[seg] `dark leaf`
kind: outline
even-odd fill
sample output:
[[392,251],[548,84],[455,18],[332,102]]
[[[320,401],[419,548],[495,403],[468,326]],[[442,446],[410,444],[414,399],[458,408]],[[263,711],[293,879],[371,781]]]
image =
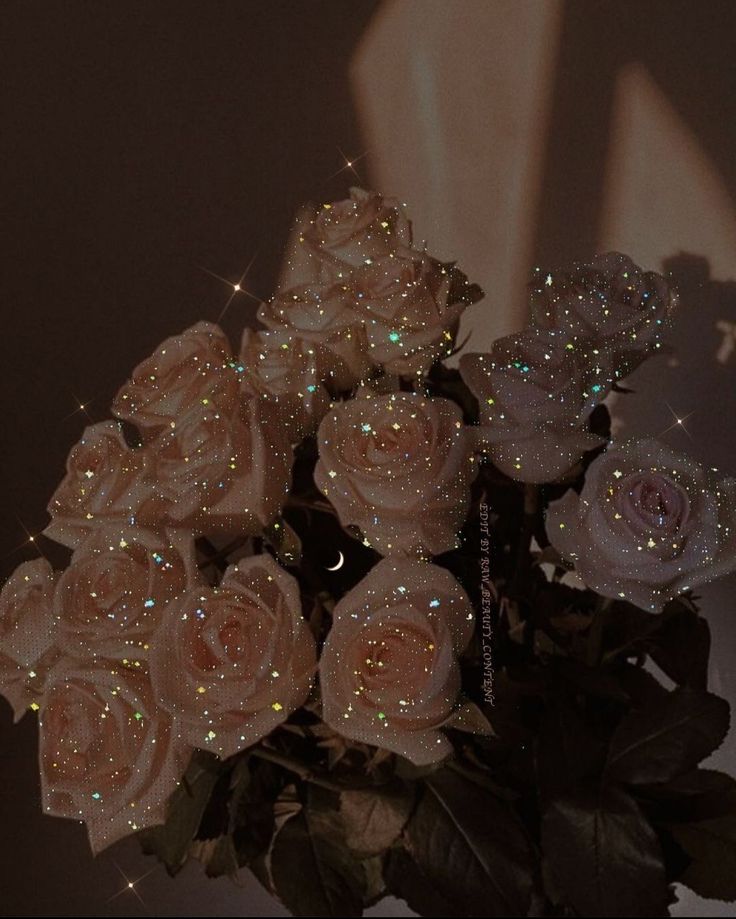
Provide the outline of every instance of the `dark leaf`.
[[310,917],[361,916],[367,888],[365,869],[346,846],[336,798],[316,787],[310,785],[305,805],[299,813],[287,820],[276,836],[271,855],[271,875],[278,896],[293,915]]
[[288,566],[297,566],[301,563],[302,551],[302,544],[299,536],[292,526],[282,517],[275,521],[265,532],[265,538],[273,548],[279,560]]
[[614,602],[601,611],[591,633],[594,641],[599,631],[604,663],[622,655],[649,654],[666,675],[679,684],[707,688],[707,666],[710,647],[710,631],[707,623],[687,600],[681,599],[669,603],[662,614],[651,614],[624,602]]
[[445,367],[442,363],[436,362],[431,369],[426,382],[430,394],[451,399],[457,403],[463,411],[464,419],[466,424],[473,424],[478,422],[478,401],[464,382],[457,369]]
[[346,843],[353,853],[360,858],[367,858],[378,854],[389,848],[400,834],[409,818],[415,798],[405,783],[396,782],[388,786],[343,792],[340,796],[340,813],[344,824]]
[[680,685],[689,685],[702,689],[707,689],[708,667],[711,641],[710,630],[707,622],[694,611],[681,604],[671,604],[672,612],[664,618],[662,626],[645,645],[650,656],[668,677]]
[[568,697],[560,695],[549,700],[540,727],[536,749],[536,760],[540,796],[544,802],[556,797],[575,787],[588,776],[599,772],[606,755],[606,744],[587,723]]
[[586,694],[624,703],[628,702],[628,695],[617,677],[601,668],[591,667],[569,658],[561,658],[550,663],[550,668],[574,688]]
[[209,839],[194,843],[191,854],[205,865],[205,872],[208,877],[235,876],[240,866],[237,857],[232,837],[227,835],[214,839]]
[[434,878],[426,875],[404,848],[397,846],[390,850],[385,862],[383,873],[388,892],[405,901],[414,912],[423,917],[459,917],[467,915],[456,899],[445,899],[443,892],[437,887]]
[[588,420],[588,424],[590,432],[608,440],[611,434],[611,417],[608,409],[604,404],[599,404],[593,410]]
[[728,730],[729,722],[729,707],[726,701],[703,690],[681,687],[670,693],[665,693],[642,708],[633,710],[623,719],[612,738],[606,770],[608,779],[632,784],[665,782],[692,769],[721,744]]
[[736,902],[736,814],[729,813],[696,822],[673,825],[669,829],[677,841],[693,860],[680,880],[702,897]]
[[565,898],[565,905],[572,906],[579,914],[594,917],[667,916],[667,885],[661,851],[656,835],[636,803],[621,790],[609,788],[598,794],[579,791],[556,801],[548,810],[542,819],[542,843],[545,859],[557,887]]
[[232,789],[229,805],[230,817],[230,829],[239,864],[252,866],[254,860],[265,855],[269,847],[274,831],[274,807],[275,801],[283,786],[283,779],[271,764],[255,758],[246,758],[240,762],[234,771]]
[[465,274],[453,263],[446,263],[442,266],[448,274],[450,279],[450,284],[447,301],[450,306],[458,303],[462,303],[468,306],[480,301],[484,297],[484,293],[479,285],[470,282]]
[[736,780],[724,773],[706,769],[697,769],[666,783],[640,786],[636,789],[637,795],[646,800],[649,809],[658,822],[664,823],[701,821],[726,814],[736,814]]
[[449,903],[454,905],[453,915],[493,917],[498,916],[527,916],[537,875],[534,852],[521,822],[509,804],[453,771],[447,769],[426,777],[421,800],[404,833],[405,847],[420,877],[431,879],[431,886]]
[[165,865],[170,874],[176,873],[186,861],[190,844],[197,834],[211,795],[222,771],[221,762],[211,753],[195,750],[181,784],[168,801],[166,823],[144,831],[139,836],[144,852],[156,855]]

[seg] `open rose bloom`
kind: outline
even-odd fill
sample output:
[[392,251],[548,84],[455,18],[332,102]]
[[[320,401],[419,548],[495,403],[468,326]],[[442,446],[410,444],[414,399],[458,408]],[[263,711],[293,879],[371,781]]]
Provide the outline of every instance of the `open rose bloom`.
[[[403,204],[354,188],[346,200],[305,207],[296,221],[278,286],[235,348],[218,326],[204,321],[167,339],[137,366],[112,400],[111,415],[84,430],[50,503],[46,536],[69,549],[68,565],[57,572],[45,557],[22,562],[0,592],[0,689],[18,719],[29,709],[39,714],[41,789],[47,814],[84,821],[95,852],[136,831],[173,873],[193,854],[214,874],[247,866],[298,915],[355,915],[386,892],[405,898],[415,910],[465,915],[665,915],[669,883],[700,883],[704,870],[689,822],[714,820],[730,778],[703,778],[696,765],[721,743],[727,728],[726,704],[706,691],[709,633],[693,589],[736,568],[736,482],[653,439],[612,443],[607,400],[636,365],[658,352],[677,297],[666,279],[613,252],[559,271],[537,272],[530,287],[531,326],[478,354],[455,342],[460,315],[483,294],[458,268],[417,245]],[[601,885],[580,885],[578,870],[600,850],[616,878],[600,901]],[[653,661],[678,688],[662,685],[644,662]],[[445,363],[459,349],[459,370]],[[709,896],[723,893],[710,877]]]

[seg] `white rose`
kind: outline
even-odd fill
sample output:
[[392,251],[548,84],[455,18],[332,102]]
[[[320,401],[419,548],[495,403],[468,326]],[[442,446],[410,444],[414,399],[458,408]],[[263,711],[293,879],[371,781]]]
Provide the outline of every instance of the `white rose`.
[[412,252],[400,257],[386,256],[371,260],[370,264],[354,269],[347,283],[354,296],[354,310],[365,326],[371,361],[391,373],[408,376],[426,372],[434,361],[452,352],[458,323],[466,304],[449,302],[451,287],[450,273],[438,262],[422,253]]
[[532,329],[495,341],[489,354],[465,354],[460,357],[459,367],[463,380],[478,400],[480,425],[476,433],[480,445],[502,472],[519,481],[537,483],[553,481],[571,469],[586,451],[600,446],[603,440],[587,431],[587,420],[592,410],[609,392],[613,376],[607,354],[564,343],[554,333]]
[[612,446],[589,466],[581,495],[571,491],[548,507],[547,532],[554,547],[573,563],[585,584],[605,596],[625,599],[643,608],[658,611],[681,592],[736,569],[736,478],[721,479],[689,458],[652,439]]
[[60,577],[54,597],[53,611],[58,624],[58,645],[65,653],[82,658],[105,657],[123,659],[147,658],[150,638],[160,621],[166,604],[199,580],[192,539],[185,531],[155,532],[121,523],[98,528],[75,550],[70,564]]
[[371,362],[368,356],[368,342],[363,323],[354,310],[354,297],[343,282],[297,286],[284,290],[259,308],[258,319],[269,329],[287,331],[310,343],[315,349],[319,348],[328,357],[321,377],[334,392],[351,389],[371,372]]
[[281,289],[320,281],[372,259],[410,248],[412,241],[411,225],[397,200],[357,188],[350,188],[350,198],[319,207],[308,206],[299,214],[292,232],[284,274],[279,285]]
[[404,559],[384,559],[335,606],[332,625],[320,659],[320,677],[324,721],[343,736],[399,753],[417,765],[426,765],[442,759],[453,749],[441,730],[458,702],[461,678],[457,657],[466,647],[473,633],[474,614],[469,599],[455,578],[446,570],[431,564]]
[[39,717],[40,737],[39,753],[42,795],[45,811],[51,815],[85,821],[92,850],[96,853],[124,836],[143,828],[164,822],[167,799],[177,786],[191,756],[191,748],[178,739],[178,731],[167,714],[155,709],[147,677],[144,673],[90,663],[77,663],[62,659],[49,675],[47,692]]
[[43,558],[21,563],[4,585],[0,594],[0,692],[12,706],[16,721],[22,717],[31,705],[37,708],[42,698],[45,674],[58,655],[55,650],[56,623],[52,609],[54,590],[57,575]]
[[48,506],[51,522],[44,532],[47,536],[70,547],[76,546],[97,526],[113,520],[135,518],[143,508],[149,518],[157,516],[152,475],[151,457],[145,449],[129,449],[116,422],[108,421],[95,424],[87,428],[68,456],[65,477],[53,495]]
[[235,409],[223,413],[214,406],[203,407],[186,415],[148,445],[154,470],[158,503],[150,516],[143,513],[139,515],[140,522],[150,526],[163,523],[191,528],[197,535],[216,530],[239,535],[257,533],[278,514],[289,491],[293,455],[288,432],[279,424],[274,409],[253,392],[243,389]]
[[112,405],[113,414],[136,425],[145,437],[165,428],[197,406],[217,405],[223,411],[234,406],[238,395],[238,369],[225,334],[218,326],[208,322],[200,322],[181,333],[167,339],[150,356],[135,368],[130,378],[117,394]]
[[275,417],[289,432],[290,442],[296,442],[314,431],[329,407],[330,398],[322,382],[326,362],[319,344],[310,342],[286,329],[277,329],[270,331],[256,331],[246,328],[243,335],[240,353],[241,364],[244,368],[242,385],[260,395],[273,404]]
[[437,555],[457,546],[457,535],[464,522],[470,498],[470,485],[476,471],[470,443],[460,410],[451,400],[430,398],[403,392],[377,397],[366,390],[358,398],[336,404],[322,422],[318,432],[319,458],[314,474],[317,485],[333,504],[343,525],[357,524],[370,544],[383,554],[412,553]]
[[532,316],[537,325],[564,333],[571,342],[586,340],[599,349],[608,348],[616,352],[626,372],[632,370],[648,355],[661,347],[662,334],[677,299],[666,279],[654,272],[645,272],[628,257],[615,252],[596,256],[590,263],[576,264],[571,269],[552,273],[538,272],[538,277],[531,289]]
[[225,758],[251,745],[274,729],[307,699],[316,667],[315,642],[302,614],[298,583],[268,555],[252,557],[227,570],[219,588],[193,589],[168,607],[158,635],[154,638],[150,655],[151,675],[158,703],[176,717],[182,737],[194,746],[212,750]]

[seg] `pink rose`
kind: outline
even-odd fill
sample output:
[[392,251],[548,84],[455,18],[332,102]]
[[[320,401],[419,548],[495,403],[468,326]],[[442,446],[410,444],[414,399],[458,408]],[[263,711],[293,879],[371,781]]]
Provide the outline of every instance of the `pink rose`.
[[611,446],[589,466],[581,494],[569,490],[561,499],[550,504],[547,514],[547,532],[552,543],[562,556],[571,560],[585,584],[604,596],[625,599],[643,608],[658,611],[681,592],[736,569],[736,478],[721,479],[686,456],[678,453],[653,439]]
[[267,555],[252,557],[227,570],[218,589],[194,589],[169,606],[150,656],[151,675],[158,703],[178,719],[182,738],[194,746],[210,749],[225,758],[249,746],[274,729],[305,701],[310,689],[316,665],[315,643],[301,610],[298,582]]
[[335,404],[318,429],[319,458],[314,475],[317,485],[333,504],[343,525],[353,524],[360,528],[369,544],[383,554],[402,553],[439,554],[454,548],[468,508],[471,482],[475,473],[471,447],[459,408],[451,400],[426,398],[416,394],[403,392],[377,397],[366,391],[355,399]]
[[649,354],[661,347],[661,338],[667,321],[678,299],[665,278],[654,272],[645,272],[626,256],[615,252],[596,256],[590,263],[576,264],[570,270],[550,273],[538,272],[538,279],[531,288],[532,315],[537,326],[559,331],[571,342],[587,341],[601,350],[607,348],[616,352],[625,372],[632,370]]
[[111,520],[135,518],[138,513],[153,497],[153,484],[150,478],[151,468],[149,454],[144,450],[128,449],[117,422],[109,421],[92,425],[85,430],[81,439],[68,455],[66,475],[52,497],[47,509],[52,519],[45,531],[46,536],[73,548],[96,526]]
[[56,574],[45,559],[35,559],[21,564],[4,584],[0,593],[0,691],[12,706],[16,721],[22,717],[30,705],[38,706],[41,700],[46,672],[57,656],[54,647],[56,627],[52,606]]
[[200,322],[178,335],[168,338],[149,357],[136,367],[129,380],[118,392],[112,404],[113,414],[134,424],[148,437],[199,406],[215,405],[224,410],[234,406],[238,393],[238,370],[231,353],[229,342],[221,329],[212,323]]
[[278,514],[289,491],[293,456],[288,432],[279,423],[274,409],[252,392],[242,390],[238,404],[229,413],[221,412],[213,406],[187,414],[149,444],[154,473],[158,502],[150,516],[141,513],[140,521],[151,526],[164,522],[173,526],[185,526],[199,534],[214,530],[241,535],[257,533]]
[[96,853],[126,835],[164,821],[166,801],[176,787],[191,755],[191,749],[179,741],[176,728],[168,716],[155,708],[146,674],[90,664],[75,664],[62,660],[49,675],[47,694],[40,715],[40,766],[42,794],[45,810],[51,815],[85,821],[92,850]]
[[243,334],[240,355],[241,364],[244,368],[242,385],[260,395],[273,405],[275,418],[289,431],[289,439],[293,443],[314,432],[319,422],[329,408],[330,398],[322,383],[325,361],[320,344],[310,342],[286,329],[276,329],[272,331],[256,331],[246,328]]
[[581,458],[584,452],[599,446],[604,441],[587,430],[587,420],[593,408],[608,394],[613,378],[607,355],[564,344],[552,333],[531,329],[521,333],[496,340],[489,354],[463,354],[458,365],[463,379],[478,400],[480,425],[477,431],[478,443],[502,472],[519,481],[537,483],[553,481],[569,471]]
[[384,559],[335,605],[331,629],[322,652],[320,674],[324,721],[343,736],[398,753],[420,766],[440,761],[453,750],[441,729],[457,705],[461,679],[457,657],[466,647],[473,633],[474,616],[470,600],[452,574],[435,565],[408,560]]
[[435,360],[450,353],[453,349],[458,322],[466,304],[462,302],[450,303],[451,280],[449,272],[438,262],[421,253],[413,252],[402,257],[386,256],[373,259],[367,265],[354,269],[348,281],[349,287],[354,296],[354,310],[365,326],[371,361],[391,373],[409,376],[426,372]]
[[323,353],[326,359],[320,377],[334,392],[351,389],[360,381],[368,376],[371,370],[371,363],[368,357],[368,340],[361,320],[354,310],[355,298],[343,282],[292,287],[279,293],[270,301],[261,305],[257,317],[269,330],[293,333]]
[[365,264],[368,260],[411,248],[412,240],[411,225],[398,201],[356,188],[351,188],[349,199],[317,207],[306,207],[298,217],[292,233],[285,272],[279,289],[321,281],[351,267]]
[[199,580],[191,537],[183,532],[159,533],[120,523],[96,529],[75,551],[70,565],[61,576],[55,593],[53,611],[58,624],[58,644],[63,651],[73,656],[87,658],[145,659],[148,655],[150,637],[160,622],[166,604]]

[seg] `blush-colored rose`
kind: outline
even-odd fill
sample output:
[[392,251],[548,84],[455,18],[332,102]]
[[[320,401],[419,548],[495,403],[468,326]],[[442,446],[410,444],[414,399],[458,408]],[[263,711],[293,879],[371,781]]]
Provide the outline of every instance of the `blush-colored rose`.
[[95,424],[85,429],[81,439],[70,452],[66,466],[66,475],[52,497],[48,506],[51,522],[45,530],[47,536],[70,547],[76,546],[94,528],[111,520],[135,518],[141,509],[152,501],[154,493],[150,457],[147,451],[129,449],[117,423],[112,421]]
[[353,308],[364,324],[371,361],[391,373],[408,376],[426,372],[435,360],[450,353],[453,347],[458,323],[465,306],[462,302],[450,303],[451,275],[439,262],[421,253],[412,252],[403,257],[383,256],[352,271],[348,283],[354,298]]
[[238,535],[257,533],[278,514],[289,491],[293,456],[289,434],[279,422],[274,409],[253,392],[243,389],[234,410],[222,413],[215,406],[187,414],[148,445],[155,474],[157,501],[150,516],[141,513],[140,521],[150,526],[163,522],[173,526],[184,526],[201,535],[213,530]]
[[168,338],[150,356],[135,368],[130,378],[117,394],[112,405],[113,414],[136,425],[146,438],[169,425],[198,406],[217,405],[222,411],[231,408],[237,400],[239,375],[226,336],[218,326],[208,322],[199,322],[179,335]]
[[331,629],[321,655],[320,678],[324,721],[343,736],[398,753],[420,766],[441,760],[453,750],[441,729],[457,705],[461,679],[457,656],[466,648],[473,631],[474,616],[470,600],[454,577],[439,566],[405,559],[384,559],[335,605]]
[[539,271],[531,290],[532,315],[536,325],[561,332],[570,342],[585,342],[601,350],[608,348],[616,352],[618,361],[626,372],[633,370],[647,355],[659,350],[667,322],[676,304],[676,295],[665,278],[654,272],[645,272],[624,254],[610,252],[595,257],[591,262],[573,265],[572,269],[552,272]]
[[326,362],[322,347],[284,329],[262,331],[244,330],[239,359],[243,368],[242,385],[271,402],[277,422],[288,430],[290,442],[297,442],[314,431],[329,407],[330,398],[322,382]]
[[268,555],[254,556],[227,569],[219,588],[192,590],[167,608],[158,639],[152,643],[150,659],[151,675],[158,703],[178,719],[182,737],[194,746],[212,750],[224,758],[248,747],[275,728],[306,700],[316,668],[315,642],[302,615],[298,583]]
[[290,239],[285,268],[279,285],[280,289],[322,281],[352,267],[366,264],[373,259],[411,248],[412,240],[411,225],[397,200],[357,188],[350,188],[350,198],[341,201],[303,208],[296,221]]
[[358,526],[369,544],[383,554],[410,554],[436,555],[454,548],[467,511],[471,483],[476,471],[469,439],[459,407],[449,400],[402,392],[381,396],[364,391],[357,398],[336,404],[322,422],[318,430],[319,458],[314,475],[317,485],[335,507],[342,523]]
[[351,389],[368,376],[372,366],[368,356],[368,341],[362,321],[354,309],[355,297],[343,282],[296,286],[280,292],[271,300],[261,305],[258,312],[258,319],[270,330],[285,331],[298,336],[325,355],[326,359],[321,377],[332,391],[342,391]]
[[195,583],[202,583],[198,575],[191,536],[184,531],[156,532],[122,523],[118,525],[111,524],[94,531],[75,551],[69,566],[60,577],[54,597],[53,612],[58,625],[58,645],[67,654],[82,658],[105,657],[113,659],[145,659],[148,655],[150,638],[160,622],[167,604]]
[[57,656],[55,649],[56,621],[53,614],[52,606],[55,584],[57,575],[45,559],[35,559],[21,564],[4,584],[0,593],[0,692],[12,706],[16,722],[31,705],[38,707],[42,698],[45,674]]
[[736,569],[736,478],[722,479],[690,459],[653,439],[613,445],[589,466],[581,495],[570,491],[549,506],[546,527],[551,542],[561,555],[571,561],[585,584],[604,596],[625,599],[647,610],[660,611],[666,602],[681,592]]
[[146,673],[62,659],[49,675],[47,692],[40,714],[40,741],[39,754],[42,794],[45,811],[51,815],[85,821],[92,850],[96,853],[126,835],[164,821],[166,801],[178,784],[191,754],[191,748],[179,740],[177,730],[169,716],[155,707]]
[[500,470],[516,480],[534,483],[550,482],[565,474],[579,461],[585,451],[599,447],[603,440],[587,431],[587,420],[592,410],[609,392],[615,375],[610,366],[607,354],[566,344],[553,333],[531,329],[524,332],[497,340],[488,354],[469,353],[461,356],[459,366],[463,380],[478,400],[480,424],[476,431],[479,444]]

